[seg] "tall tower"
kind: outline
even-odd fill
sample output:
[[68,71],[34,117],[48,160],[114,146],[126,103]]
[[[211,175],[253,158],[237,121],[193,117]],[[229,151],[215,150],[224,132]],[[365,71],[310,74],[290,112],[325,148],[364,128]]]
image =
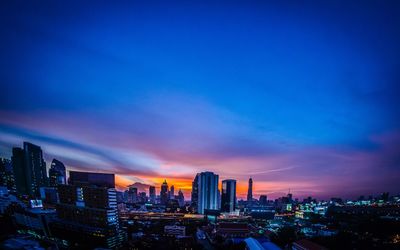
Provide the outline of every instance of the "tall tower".
[[14,175],[11,162],[9,159],[1,158],[0,159],[0,186],[4,186],[8,188],[7,189],[11,191],[15,191],[15,186]]
[[211,172],[204,172],[197,174],[195,181],[197,184],[197,196],[198,200],[197,205],[197,213],[204,214],[204,209],[210,209],[214,210],[218,209],[218,182],[219,176]]
[[14,175],[16,180],[16,184],[17,192],[21,194],[29,195],[38,197],[40,194],[39,188],[43,187],[48,185],[48,179],[46,169],[46,164],[43,158],[42,150],[39,146],[32,144],[28,142],[24,142],[24,146],[23,149],[17,148],[13,148],[13,154],[12,158]]
[[247,201],[250,202],[253,200],[253,182],[252,178],[249,178],[248,184],[248,188]]
[[195,213],[197,213],[198,203],[198,176],[197,174],[192,183],[191,201],[191,206],[194,210]]
[[156,190],[154,186],[149,186],[149,195],[150,201],[151,203],[155,203],[156,199]]
[[161,204],[165,204],[167,203],[169,199],[168,194],[168,185],[165,179],[163,183],[161,186],[160,196],[160,200]]
[[175,198],[174,189],[174,185],[171,185],[170,190],[170,194],[169,192],[170,198],[170,199],[174,199]]
[[131,185],[127,187],[129,188],[127,194],[128,192],[128,202],[132,203],[136,203],[138,200],[138,190],[135,186]]
[[233,180],[230,179],[222,181],[222,186],[221,205],[221,210],[225,212],[231,212],[235,211],[236,207],[236,180]]
[[184,198],[183,191],[182,193],[181,189],[179,189],[178,194],[178,202],[180,207],[183,207],[185,203]]

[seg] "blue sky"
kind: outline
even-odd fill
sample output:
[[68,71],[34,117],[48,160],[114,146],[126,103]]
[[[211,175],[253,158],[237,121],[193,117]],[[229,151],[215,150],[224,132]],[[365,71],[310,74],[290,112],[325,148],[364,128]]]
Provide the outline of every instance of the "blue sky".
[[[8,157],[12,147],[21,144],[22,140],[34,141],[48,149],[47,158],[58,157],[73,169],[98,169],[117,173],[125,180],[159,184],[158,180],[152,179],[146,173],[189,181],[195,171],[212,170],[227,178],[233,177],[244,183],[250,173],[266,173],[258,178],[260,192],[279,193],[291,188],[300,195],[308,193],[321,196],[335,194],[351,195],[387,191],[398,192],[393,176],[399,177],[399,98],[400,18],[398,14],[400,6],[396,1],[311,1],[189,2],[120,2],[112,4],[100,1],[91,4],[44,1],[39,4],[17,1],[0,3],[1,60],[0,77],[2,92],[0,103],[0,125],[2,136],[1,154]],[[335,186],[337,178],[343,178],[347,185]],[[344,176],[338,173],[346,166],[349,172]],[[354,174],[360,175],[360,180],[354,181]],[[371,190],[371,183],[376,183],[376,190]]]

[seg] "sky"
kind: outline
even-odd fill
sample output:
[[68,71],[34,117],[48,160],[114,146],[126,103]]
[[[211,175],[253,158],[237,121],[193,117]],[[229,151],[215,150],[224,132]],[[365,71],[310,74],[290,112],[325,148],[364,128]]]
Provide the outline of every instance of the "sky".
[[254,180],[254,197],[265,194],[272,198],[284,195],[290,190],[296,198],[311,196],[323,199],[338,197],[350,198],[384,192],[400,193],[400,32],[400,1],[361,1],[144,1],[83,3],[79,1],[1,1],[0,9],[0,157],[10,157],[12,147],[21,146],[24,140],[41,145],[48,165],[54,157],[64,162],[69,170],[78,170],[116,173],[117,188],[122,189],[135,182],[160,186],[163,180],[183,190],[186,198],[190,198],[191,182],[197,172],[212,171],[219,175],[220,180],[231,178],[238,180],[238,198],[246,197],[248,177]]

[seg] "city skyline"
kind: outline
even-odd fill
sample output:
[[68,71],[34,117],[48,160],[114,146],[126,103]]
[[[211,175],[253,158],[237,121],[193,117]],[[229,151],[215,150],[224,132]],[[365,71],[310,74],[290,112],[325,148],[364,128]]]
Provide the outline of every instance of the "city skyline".
[[116,186],[121,190],[136,182],[157,186],[157,195],[164,179],[177,190],[181,189],[189,200],[195,173],[211,171],[219,175],[220,180],[237,179],[237,198],[246,199],[249,177],[253,178],[253,197],[279,198],[290,189],[295,197],[314,197],[328,199],[332,197],[356,198],[360,195],[375,195],[382,192],[399,193],[400,160],[399,68],[400,48],[398,3],[369,2],[360,6],[355,3],[251,3],[239,5],[221,3],[205,7],[200,4],[188,3],[181,5],[134,3],[128,7],[100,3],[96,5],[52,3],[32,7],[33,3],[20,4],[16,2],[1,3],[0,20],[2,39],[0,48],[3,65],[0,69],[0,82],[3,93],[0,103],[0,157],[11,159],[12,147],[21,147],[24,140],[41,146],[48,169],[52,159],[59,159],[69,170],[116,173]]

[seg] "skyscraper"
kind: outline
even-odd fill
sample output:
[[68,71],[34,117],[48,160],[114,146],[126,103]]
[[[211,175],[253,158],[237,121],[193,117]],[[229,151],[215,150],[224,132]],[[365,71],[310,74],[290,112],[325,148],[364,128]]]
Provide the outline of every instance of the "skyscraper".
[[66,184],[66,169],[63,163],[57,160],[58,159],[53,159],[49,171],[49,185],[53,187],[55,187],[59,184]]
[[221,205],[221,210],[225,212],[231,212],[235,211],[236,207],[236,180],[233,180],[230,179],[222,181],[222,186]]
[[168,194],[168,185],[165,179],[162,185],[161,184],[160,196],[160,200],[161,204],[167,204],[167,203],[169,199]]
[[181,189],[179,189],[178,194],[178,202],[180,207],[183,207],[185,203],[184,198],[183,191],[182,193]]
[[121,244],[123,238],[123,234],[119,227],[115,186],[111,186],[111,179],[114,179],[114,174],[105,174],[70,171],[70,185],[64,185],[61,184],[57,186],[60,201],[56,207],[58,219],[55,219],[51,225],[51,230],[55,237],[68,241],[69,246],[73,246],[82,249],[90,249],[100,247],[115,248]]
[[174,185],[171,185],[169,194],[170,198],[171,199],[175,199],[174,189]]
[[131,185],[128,190],[128,195],[127,199],[129,203],[134,203],[138,201],[138,189],[135,187]]
[[154,186],[149,186],[149,198],[151,203],[155,203],[156,199],[156,190]]
[[198,176],[197,174],[192,183],[191,202],[191,206],[195,213],[197,212],[198,196]]
[[267,205],[267,196],[265,195],[260,195],[259,201],[260,205]]
[[0,186],[5,186],[10,191],[15,191],[15,184],[14,175],[11,162],[9,159],[1,158],[0,159]]
[[207,209],[218,210],[218,178],[220,177],[212,172],[201,172],[203,173],[198,173],[193,184],[197,186],[197,200],[198,198],[197,207],[197,213],[204,214],[204,210]]
[[253,200],[253,182],[252,178],[249,178],[248,184],[248,188],[247,201],[250,202]]
[[48,185],[48,181],[46,169],[46,164],[43,158],[42,149],[38,146],[24,141],[24,148],[13,148],[13,154],[12,158],[14,175],[16,183],[16,189],[19,194],[29,195],[37,197],[41,196],[40,195],[40,187],[46,186]]

